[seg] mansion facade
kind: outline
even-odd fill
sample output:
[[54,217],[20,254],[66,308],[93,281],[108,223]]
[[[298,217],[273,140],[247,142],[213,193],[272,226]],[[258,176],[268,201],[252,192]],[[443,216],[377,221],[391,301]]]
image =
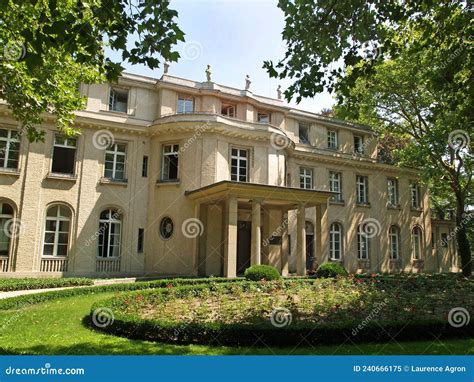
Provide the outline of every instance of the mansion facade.
[[427,190],[419,184],[416,170],[381,163],[377,158],[377,135],[367,127],[288,107],[282,100],[253,95],[247,82],[245,91],[220,85],[211,81],[197,82],[165,74],[159,79],[125,73],[116,84],[81,85],[81,93],[87,100],[87,109],[77,112],[76,124],[82,132],[75,138],[65,138],[55,128],[54,116],[46,115],[44,123],[45,141],[32,143],[19,133],[19,127],[6,105],[0,105],[0,277],[47,276],[217,276],[236,277],[252,264],[274,265],[284,275],[292,274],[303,275],[325,262],[339,262],[351,272],[435,272],[458,271],[454,240],[449,240],[454,229],[453,220],[432,217]]

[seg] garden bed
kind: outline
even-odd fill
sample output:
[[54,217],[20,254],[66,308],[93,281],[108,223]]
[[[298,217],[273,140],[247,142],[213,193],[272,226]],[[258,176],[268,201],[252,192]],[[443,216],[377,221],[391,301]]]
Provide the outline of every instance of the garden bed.
[[[269,345],[296,345],[304,341],[311,344],[330,343],[340,343],[349,339],[354,342],[367,341],[387,341],[395,337],[399,339],[416,339],[473,336],[474,327],[472,323],[458,327],[451,326],[447,317],[453,308],[464,308],[472,315],[474,311],[474,281],[456,277],[435,278],[429,280],[425,277],[369,277],[311,280],[306,279],[264,282],[240,282],[174,287],[157,290],[125,293],[94,305],[91,311],[92,323],[105,322],[106,326],[99,324],[101,330],[131,338],[164,342],[216,344],[250,345],[260,341]],[[99,317],[104,311],[111,317]]]

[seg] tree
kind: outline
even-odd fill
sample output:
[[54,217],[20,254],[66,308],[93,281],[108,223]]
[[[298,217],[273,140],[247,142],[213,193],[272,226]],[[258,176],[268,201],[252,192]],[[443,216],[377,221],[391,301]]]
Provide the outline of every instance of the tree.
[[373,126],[382,136],[389,136],[406,143],[392,151],[397,164],[419,168],[421,177],[430,185],[435,198],[456,201],[456,237],[463,273],[468,276],[472,273],[470,246],[467,236],[466,212],[473,193],[472,177],[474,132],[472,128],[473,116],[472,62],[470,12],[467,2],[457,1],[362,1],[340,2],[327,0],[303,2],[282,1],[278,4],[286,14],[286,24],[283,34],[289,48],[283,60],[275,65],[268,61],[264,65],[272,76],[293,78],[294,82],[285,93],[285,98],[313,96],[325,88],[337,94],[337,116]]
[[[177,12],[169,8],[169,1],[155,0],[136,1],[132,0],[85,0],[81,1],[35,0],[0,0],[0,39],[4,48],[0,63],[0,96],[7,104],[30,140],[42,139],[44,133],[38,126],[42,121],[42,113],[49,112],[55,115],[57,128],[67,135],[79,132],[73,125],[75,111],[84,108],[85,104],[78,91],[79,83],[95,83],[105,81],[116,81],[123,70],[121,62],[113,62],[104,56],[104,45],[120,52],[123,60],[135,64],[144,64],[151,68],[157,68],[162,60],[177,61],[179,54],[171,49],[179,41],[184,41],[184,35],[175,22]],[[137,41],[130,47],[127,43],[133,36]]]

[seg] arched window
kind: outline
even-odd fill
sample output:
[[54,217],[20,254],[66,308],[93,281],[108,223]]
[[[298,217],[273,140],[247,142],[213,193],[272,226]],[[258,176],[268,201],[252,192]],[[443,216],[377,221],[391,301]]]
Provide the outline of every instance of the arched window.
[[67,207],[63,205],[53,205],[47,209],[45,226],[43,250],[43,256],[68,256],[69,237],[71,218],[71,210]]
[[412,258],[415,260],[419,260],[421,259],[422,247],[422,232],[420,227],[419,226],[415,226],[412,230]]
[[341,224],[337,223],[332,223],[330,227],[329,238],[329,258],[332,260],[342,260],[342,228]]
[[370,252],[369,232],[368,231],[367,224],[359,224],[357,230],[357,239],[358,259],[361,260],[369,260]]
[[120,256],[121,230],[122,217],[120,211],[116,209],[112,208],[105,210],[100,214],[99,227],[98,256],[104,258],[115,258]]
[[9,256],[11,237],[15,230],[14,213],[12,206],[6,203],[0,203],[0,256],[6,257]]
[[390,254],[390,259],[393,260],[398,260],[400,257],[400,230],[398,226],[392,225],[389,230],[389,234]]

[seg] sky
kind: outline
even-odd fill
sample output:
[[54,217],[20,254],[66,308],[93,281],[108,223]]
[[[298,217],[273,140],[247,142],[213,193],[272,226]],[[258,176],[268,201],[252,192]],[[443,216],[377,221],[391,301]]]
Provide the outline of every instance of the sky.
[[[179,12],[178,25],[185,33],[186,42],[178,45],[176,49],[182,57],[177,63],[172,63],[168,73],[172,75],[198,81],[206,81],[205,69],[209,63],[212,69],[212,80],[216,83],[242,89],[245,84],[245,75],[249,74],[252,82],[250,89],[254,94],[276,98],[278,85],[281,84],[283,90],[291,84],[291,80],[271,79],[262,66],[265,60],[276,62],[284,56],[285,48],[281,35],[284,25],[284,14],[277,6],[277,0],[171,0],[171,7]],[[334,103],[331,94],[321,93],[313,99],[303,99],[297,108],[319,113],[323,108],[331,107]],[[162,74],[162,68],[151,70],[144,66],[124,64],[127,72],[160,78]],[[289,105],[297,106],[295,102]]]

